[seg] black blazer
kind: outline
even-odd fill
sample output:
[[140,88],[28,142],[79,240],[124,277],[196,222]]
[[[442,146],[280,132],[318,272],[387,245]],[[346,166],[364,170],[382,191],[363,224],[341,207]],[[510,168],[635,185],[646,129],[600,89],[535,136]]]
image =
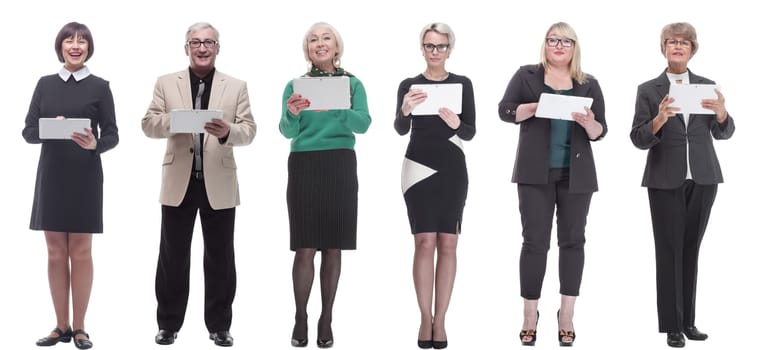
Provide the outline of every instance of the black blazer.
[[[520,122],[520,129],[518,146],[512,178],[512,182],[527,184],[548,184],[551,131],[550,119],[532,117]],[[527,65],[521,67],[513,76],[499,105],[499,117],[506,122],[515,123],[516,109],[520,104],[538,102],[539,96],[544,90],[544,68],[540,65]],[[569,187],[569,192],[580,193],[596,192],[598,188],[595,164],[591,147],[590,140],[583,127],[576,124],[572,129]],[[591,109],[595,116],[595,120],[601,124],[603,128],[602,134],[596,140],[602,139],[607,132],[607,125],[605,119],[605,106],[602,92],[597,80],[590,76],[587,83],[580,85],[574,79],[573,84],[574,96],[593,97],[593,103]]]
[[[687,130],[682,114],[677,114],[674,118],[670,118],[656,134],[652,134],[652,121],[659,111],[659,104],[668,93],[670,85],[669,79],[664,70],[661,75],[638,86],[634,119],[630,135],[631,140],[638,149],[649,150],[641,186],[660,189],[671,189],[680,187],[686,179],[686,151],[688,143],[691,176],[696,183],[704,185],[722,183],[723,179],[719,162],[713,146],[713,139],[729,139],[735,131],[735,123],[729,114],[723,124],[718,123],[714,115],[690,115]],[[696,75],[689,71],[690,84],[715,84],[710,80]]]

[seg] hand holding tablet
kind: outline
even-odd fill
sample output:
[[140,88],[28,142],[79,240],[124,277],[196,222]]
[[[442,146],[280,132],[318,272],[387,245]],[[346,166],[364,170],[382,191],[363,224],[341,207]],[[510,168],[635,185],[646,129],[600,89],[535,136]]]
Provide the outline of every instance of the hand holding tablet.
[[535,114],[536,117],[554,119],[559,119],[573,121],[572,113],[577,112],[582,114],[586,113],[584,107],[590,108],[593,102],[593,98],[585,97],[545,93],[541,93]]
[[292,83],[294,93],[299,94],[310,103],[304,110],[336,110],[351,109],[350,81],[348,76],[336,76],[334,77],[307,77],[295,78]]
[[420,90],[426,93],[426,99],[415,107],[412,112],[413,115],[435,115],[439,114],[439,110],[444,107],[449,109],[456,114],[462,113],[462,94],[463,86],[459,83],[451,84],[414,84],[410,86],[410,90]]
[[212,119],[223,119],[223,110],[174,110],[170,112],[170,127],[169,131],[172,133],[205,133],[205,123],[212,123]]
[[669,106],[680,108],[680,113],[692,115],[700,114],[709,115],[715,114],[715,111],[702,107],[702,100],[709,99],[717,101],[718,97],[715,91],[719,87],[712,84],[670,84],[669,96],[675,100]]
[[87,118],[39,118],[39,139],[72,139],[72,135],[76,132],[82,134],[87,134],[86,128],[87,129],[91,127],[91,121]]

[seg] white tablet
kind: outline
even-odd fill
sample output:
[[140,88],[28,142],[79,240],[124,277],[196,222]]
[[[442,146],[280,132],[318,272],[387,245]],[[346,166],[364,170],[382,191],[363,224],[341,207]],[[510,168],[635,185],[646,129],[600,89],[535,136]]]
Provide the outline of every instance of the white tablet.
[[438,115],[440,108],[445,107],[451,110],[458,115],[462,113],[462,95],[463,87],[461,83],[453,83],[449,84],[412,84],[409,89],[418,89],[426,92],[427,96],[426,100],[420,104],[416,106],[412,113],[414,115]]
[[91,128],[91,121],[87,118],[68,118],[64,119],[50,118],[39,118],[39,139],[71,139],[72,133],[77,132],[86,134],[86,128]]
[[572,112],[578,112],[584,114],[586,113],[584,107],[591,107],[593,102],[593,98],[558,94],[542,93],[540,96],[535,114],[536,117],[553,119],[557,119],[573,121]]
[[704,108],[700,105],[703,99],[717,99],[717,94],[715,93],[716,85],[710,84],[670,84],[669,96],[676,100],[669,106],[681,108],[680,113],[689,114],[689,115],[696,114],[714,115],[716,113],[713,110]]
[[223,119],[223,110],[174,110],[170,112],[170,126],[169,131],[172,133],[205,133],[204,125],[210,122],[214,119]]
[[310,101],[310,105],[306,110],[334,110],[351,109],[350,82],[348,76],[337,76],[335,77],[307,77],[295,78],[293,81],[293,92],[301,95]]

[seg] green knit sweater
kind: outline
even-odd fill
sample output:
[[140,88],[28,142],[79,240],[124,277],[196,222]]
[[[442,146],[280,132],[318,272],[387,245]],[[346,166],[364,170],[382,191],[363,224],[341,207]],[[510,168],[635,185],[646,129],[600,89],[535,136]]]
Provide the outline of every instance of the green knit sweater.
[[366,95],[364,87],[360,80],[355,77],[350,77],[350,85],[352,105],[351,109],[343,110],[314,111],[306,110],[301,112],[299,116],[295,116],[288,111],[286,101],[293,94],[292,80],[287,84],[283,94],[282,113],[279,128],[282,135],[291,139],[291,152],[313,151],[337,149],[354,149],[355,139],[354,133],[364,133],[369,127],[371,120],[368,110]]

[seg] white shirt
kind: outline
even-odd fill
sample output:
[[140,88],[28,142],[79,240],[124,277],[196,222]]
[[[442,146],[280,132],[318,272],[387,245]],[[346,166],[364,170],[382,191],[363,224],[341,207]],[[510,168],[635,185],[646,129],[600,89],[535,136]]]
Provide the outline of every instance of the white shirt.
[[91,74],[87,66],[85,66],[75,72],[71,73],[63,66],[58,73],[59,77],[65,82],[69,79],[72,74],[77,82],[89,76]]
[[[671,84],[690,84],[690,81],[688,72],[680,74],[674,74],[668,72],[667,75],[669,79]],[[688,147],[688,138],[687,136],[686,149],[686,164],[687,172],[686,179],[692,179],[690,167]],[[688,133],[688,125],[689,113],[682,113],[685,127],[685,132]]]

